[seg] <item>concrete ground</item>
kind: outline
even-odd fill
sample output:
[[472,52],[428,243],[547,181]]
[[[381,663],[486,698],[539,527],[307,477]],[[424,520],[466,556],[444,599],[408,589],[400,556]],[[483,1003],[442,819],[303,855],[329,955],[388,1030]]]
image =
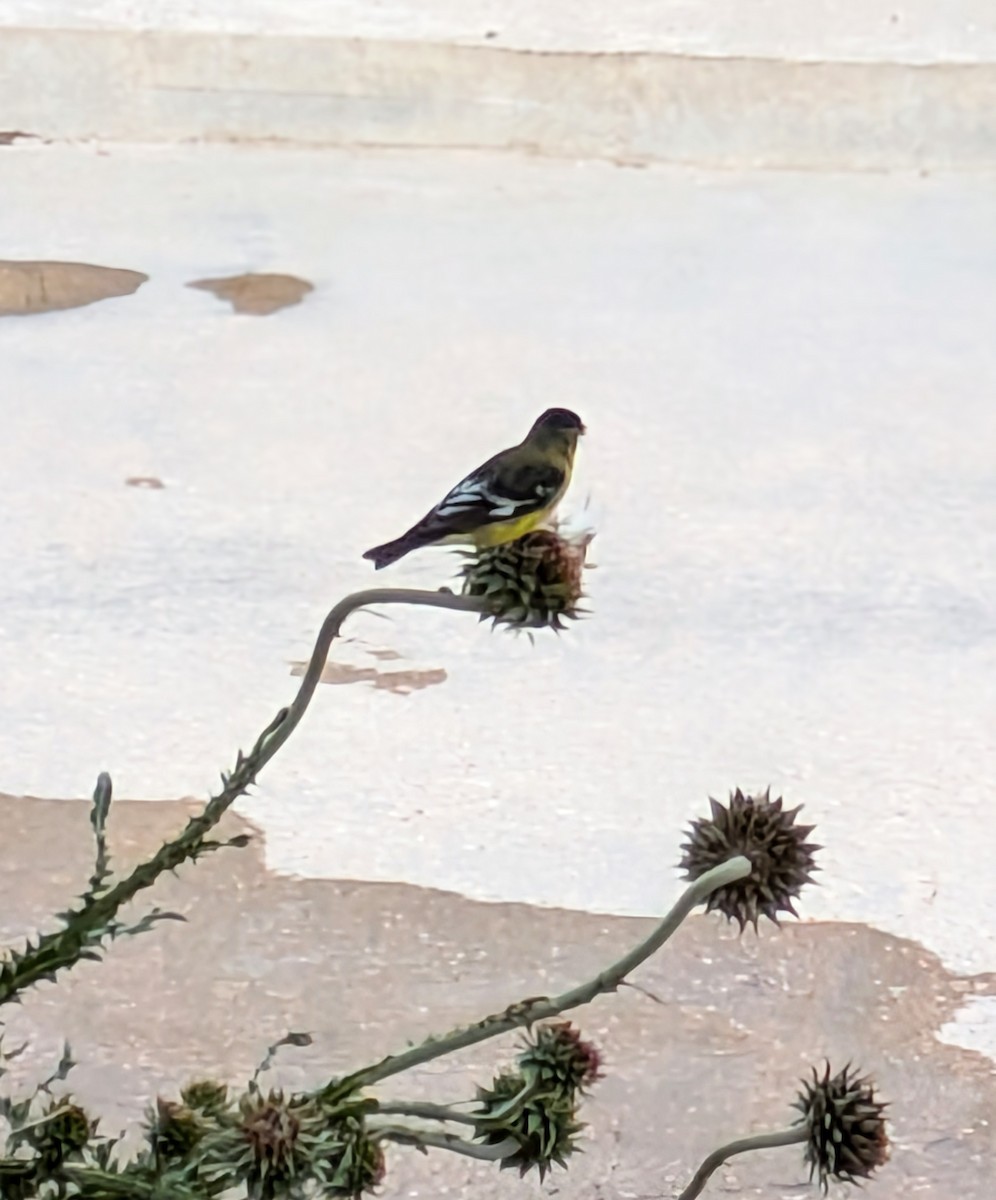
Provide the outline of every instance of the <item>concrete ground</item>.
[[802,10],[790,0],[758,0],[748,6],[731,0],[620,0],[609,6],[596,0],[549,0],[541,6],[526,0],[270,0],[176,0],[168,5],[151,0],[8,0],[0,16],[0,25],[69,30],[185,31],[218,34],[323,36],[465,44],[495,42],[522,50],[611,52],[652,50],[678,54],[912,63],[988,61],[996,57],[996,18],[986,0],[950,0],[942,6],[927,0],[814,0]]
[[5,128],[45,139],[278,141],[319,145],[510,149],[553,156],[730,167],[860,170],[996,168],[996,11],[988,0],[819,0],[801,7],[792,0],[621,0],[616,1],[434,0],[424,3],[359,0],[181,0],[9,0],[0,10],[0,110]]
[[[668,1196],[717,1140],[782,1123],[797,1077],[824,1054],[873,1068],[893,1103],[895,1154],[874,1195],[989,1196],[993,1149],[996,890],[990,824],[996,706],[996,406],[994,175],[844,175],[645,169],[474,154],[424,155],[229,147],[51,146],[21,142],[0,148],[5,214],[0,310],[5,365],[0,616],[3,651],[4,935],[26,931],[77,888],[89,854],[84,804],[99,769],[111,770],[119,798],[113,817],[126,857],[155,845],[289,697],[324,612],[341,594],[374,581],[362,549],[397,533],[467,469],[512,439],[550,402],[576,407],[589,425],[572,505],[597,524],[590,620],[559,638],[494,636],[461,615],[420,611],[358,615],[305,722],[240,811],[262,831],[249,850],[219,856],[163,893],[197,919],[114,948],[106,966],[30,996],[16,1020],[40,1055],[71,1031],[84,1094],[114,1116],[138,1112],[160,1080],[216,1069],[236,1079],[288,1027],[317,1035],[291,1079],[310,1078],[550,986],[574,982],[613,957],[674,899],[681,827],[731,788],[772,788],[817,825],[822,885],[803,896],[801,925],[739,941],[702,918],[641,979],[665,1004],[628,991],[580,1020],[615,1065],[591,1111],[590,1153],[552,1186],[573,1195]],[[521,1190],[476,1168],[399,1153],[395,1191]],[[802,1171],[790,1154],[733,1165],[725,1184],[748,1195],[795,1195]],[[387,573],[394,582],[437,587],[453,572],[448,554],[430,550]],[[463,1075],[438,1070],[415,1082],[449,1096],[467,1094]],[[125,1031],[128,1071],[112,1067]]]

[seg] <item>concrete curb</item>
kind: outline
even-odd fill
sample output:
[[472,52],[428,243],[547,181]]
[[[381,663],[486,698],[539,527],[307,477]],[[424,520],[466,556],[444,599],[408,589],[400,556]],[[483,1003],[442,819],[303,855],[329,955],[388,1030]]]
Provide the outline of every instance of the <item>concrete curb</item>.
[[697,57],[659,53],[534,52],[486,46],[319,37],[291,37],[150,31],[0,28],[0,110],[4,127],[51,139],[285,141],[308,145],[512,149],[554,156],[725,166],[840,169],[985,168],[996,166],[996,63],[903,64]]

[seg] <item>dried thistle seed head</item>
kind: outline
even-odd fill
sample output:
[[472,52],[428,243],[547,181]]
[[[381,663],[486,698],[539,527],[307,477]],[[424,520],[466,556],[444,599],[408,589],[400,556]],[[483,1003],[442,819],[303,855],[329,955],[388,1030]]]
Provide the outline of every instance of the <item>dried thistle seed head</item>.
[[183,1161],[201,1140],[208,1128],[202,1116],[187,1106],[158,1097],[155,1110],[149,1113],[147,1119],[148,1138],[158,1163]]
[[291,1179],[297,1172],[298,1142],[301,1131],[301,1121],[291,1105],[285,1099],[282,1092],[271,1091],[268,1096],[259,1098],[259,1102],[243,1105],[240,1131],[250,1150],[251,1160],[251,1173],[258,1178],[273,1177],[280,1179]]
[[523,1075],[528,1079],[534,1080],[545,1089],[558,1089],[571,1094],[576,1090],[585,1091],[601,1077],[601,1055],[592,1043],[582,1040],[579,1031],[568,1021],[537,1026],[532,1039],[527,1038],[524,1043],[524,1049],[518,1060]]
[[488,607],[481,617],[517,630],[550,627],[558,631],[566,627],[563,622],[583,615],[579,605],[583,595],[582,579],[588,547],[594,535],[590,532],[568,537],[553,529],[538,529],[511,542],[470,553],[462,569],[462,594],[482,598]]
[[181,1099],[189,1108],[211,1119],[218,1120],[229,1112],[228,1087],[224,1084],[206,1079],[191,1082],[181,1090]]
[[759,796],[744,795],[739,788],[731,796],[728,807],[710,797],[711,815],[692,822],[679,867],[689,881],[697,879],[708,870],[738,855],[746,856],[752,865],[751,876],[714,891],[707,900],[706,911],[716,910],[737,921],[742,932],[749,921],[756,930],[759,917],[764,915],[778,925],[778,912],[796,913],[792,903],[806,883],[812,883],[812,873],[815,869],[814,854],[820,847],[806,840],[814,826],[796,826],[795,820],[802,806],[789,810],[784,810],[782,798],[771,800],[769,789]]
[[39,1120],[27,1130],[26,1141],[35,1151],[44,1172],[52,1171],[68,1159],[78,1156],[84,1150],[96,1128],[97,1120],[91,1120],[81,1107],[67,1098],[63,1100],[52,1100]]
[[337,1156],[343,1140],[317,1102],[304,1099],[296,1101],[277,1089],[264,1094],[254,1090],[239,1098],[237,1110],[226,1112],[224,1120],[217,1124],[190,1157],[190,1170],[207,1189],[245,1183],[250,1195],[263,1197],[280,1194],[309,1173],[325,1178],[328,1169],[338,1165]]
[[806,1146],[806,1160],[810,1167],[810,1179],[816,1174],[824,1195],[827,1191],[830,1176],[853,1183],[868,1177],[889,1159],[889,1146],[884,1114],[887,1103],[877,1100],[870,1076],[861,1077],[848,1065],[832,1077],[828,1061],[821,1078],[814,1066],[811,1080],[802,1080],[803,1088],[794,1104],[803,1114],[798,1123],[807,1125],[809,1136]]
[[328,1197],[357,1197],[375,1188],[383,1181],[386,1171],[383,1149],[369,1137],[361,1120],[347,1119],[329,1131],[329,1138],[335,1138],[328,1148],[327,1157],[321,1172],[324,1184],[321,1194]]
[[[541,1182],[554,1163],[566,1168],[566,1158],[575,1151],[577,1136],[584,1126],[576,1120],[576,1106],[573,1097],[556,1088],[535,1092],[535,1081],[518,1072],[504,1072],[495,1077],[490,1089],[478,1089],[478,1098],[482,1105],[482,1115],[502,1116],[501,1120],[478,1125],[474,1136],[485,1144],[494,1145],[513,1137],[519,1141],[519,1149],[499,1161],[502,1169],[517,1168],[522,1176],[532,1169],[538,1170]],[[524,1097],[521,1103],[514,1103],[518,1096]]]

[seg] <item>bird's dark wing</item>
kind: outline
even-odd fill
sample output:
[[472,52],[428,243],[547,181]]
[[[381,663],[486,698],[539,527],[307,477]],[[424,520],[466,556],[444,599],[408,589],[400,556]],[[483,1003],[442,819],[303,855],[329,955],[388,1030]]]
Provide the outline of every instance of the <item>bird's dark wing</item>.
[[447,527],[452,533],[467,532],[488,524],[515,519],[545,507],[553,500],[564,482],[564,470],[544,460],[528,460],[502,465],[492,460],[457,484],[424,519],[434,526]]
[[532,458],[509,461],[505,452],[486,462],[454,487],[435,507],[398,539],[367,551],[364,556],[374,561],[378,569],[391,563],[418,547],[435,543],[448,537],[470,534],[484,526],[525,516],[550,505],[564,485],[565,470],[545,460]]

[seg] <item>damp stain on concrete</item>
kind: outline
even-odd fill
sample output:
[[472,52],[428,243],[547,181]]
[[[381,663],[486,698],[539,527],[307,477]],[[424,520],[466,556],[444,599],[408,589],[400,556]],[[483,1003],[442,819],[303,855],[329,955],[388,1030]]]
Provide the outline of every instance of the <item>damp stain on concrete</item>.
[[[401,667],[390,669],[341,661],[328,661],[323,669],[320,682],[333,685],[364,683],[372,685],[375,689],[389,691],[395,694],[405,695],[445,682],[449,676],[445,668]],[[400,661],[404,657],[394,649],[372,646],[358,638],[345,638],[339,643],[340,653],[360,655],[372,658],[379,663]],[[306,661],[293,661],[291,665],[291,676],[302,677],[307,667]]]
[[312,283],[292,275],[281,274],[247,273],[241,275],[192,281],[187,286],[212,293],[219,299],[229,302],[236,313],[264,316],[300,303],[313,289]]
[[25,316],[81,307],[105,300],[131,295],[149,278],[146,274],[133,270],[76,262],[21,260],[0,260],[0,316]]
[[[269,1081],[290,1088],[308,1087],[436,1033],[479,1019],[527,996],[554,995],[592,976],[649,933],[654,921],[512,904],[473,903],[455,894],[397,884],[284,878],[266,870],[262,838],[249,824],[229,815],[219,832],[254,834],[247,849],[222,851],[156,886],[134,909],[135,916],[155,903],[187,917],[108,947],[104,963],[84,963],[56,986],[36,987],[6,1019],[9,1039],[30,1049],[10,1066],[21,1083],[51,1069],[68,1037],[78,1064],[69,1079],[74,1093],[112,1128],[136,1120],[157,1092],[170,1096],[191,1077],[210,1075],[241,1086],[272,1043],[291,1030],[309,1032],[313,1044],[280,1052]],[[996,1074],[989,1058],[939,1041],[938,1032],[972,996],[996,994],[992,977],[955,977],[920,945],[856,924],[792,924],[737,938],[721,920],[696,914],[634,977],[634,984],[571,1015],[604,1054],[607,1074],[584,1106],[584,1151],[554,1183],[563,1194],[601,1197],[674,1195],[706,1153],[730,1137],[789,1124],[798,1080],[825,1057],[873,1072],[889,1107],[892,1159],[873,1181],[876,1200],[987,1198],[991,1195]],[[0,796],[0,941],[16,945],[80,892],[93,863],[86,803]],[[390,1082],[384,1095],[452,1102],[466,1100],[514,1055],[516,1037],[505,1037]],[[440,1153],[423,1157],[397,1148],[389,1157],[385,1196],[434,1188],[498,1198],[512,1193],[494,1169]],[[190,802],[114,802],[110,819],[112,861],[119,872],[157,849],[198,807]],[[801,1192],[807,1176],[799,1153],[788,1149],[736,1159],[725,1167],[716,1188],[755,1198]],[[664,878],[661,906],[677,895],[678,883]]]
[[[358,683],[370,683],[376,689],[384,690],[403,695],[445,682],[448,674],[444,668],[417,669],[382,671],[372,667],[361,667],[346,663],[328,662],[323,669],[320,682],[335,685]],[[303,676],[307,664],[303,662],[294,662],[291,668],[291,676]]]

